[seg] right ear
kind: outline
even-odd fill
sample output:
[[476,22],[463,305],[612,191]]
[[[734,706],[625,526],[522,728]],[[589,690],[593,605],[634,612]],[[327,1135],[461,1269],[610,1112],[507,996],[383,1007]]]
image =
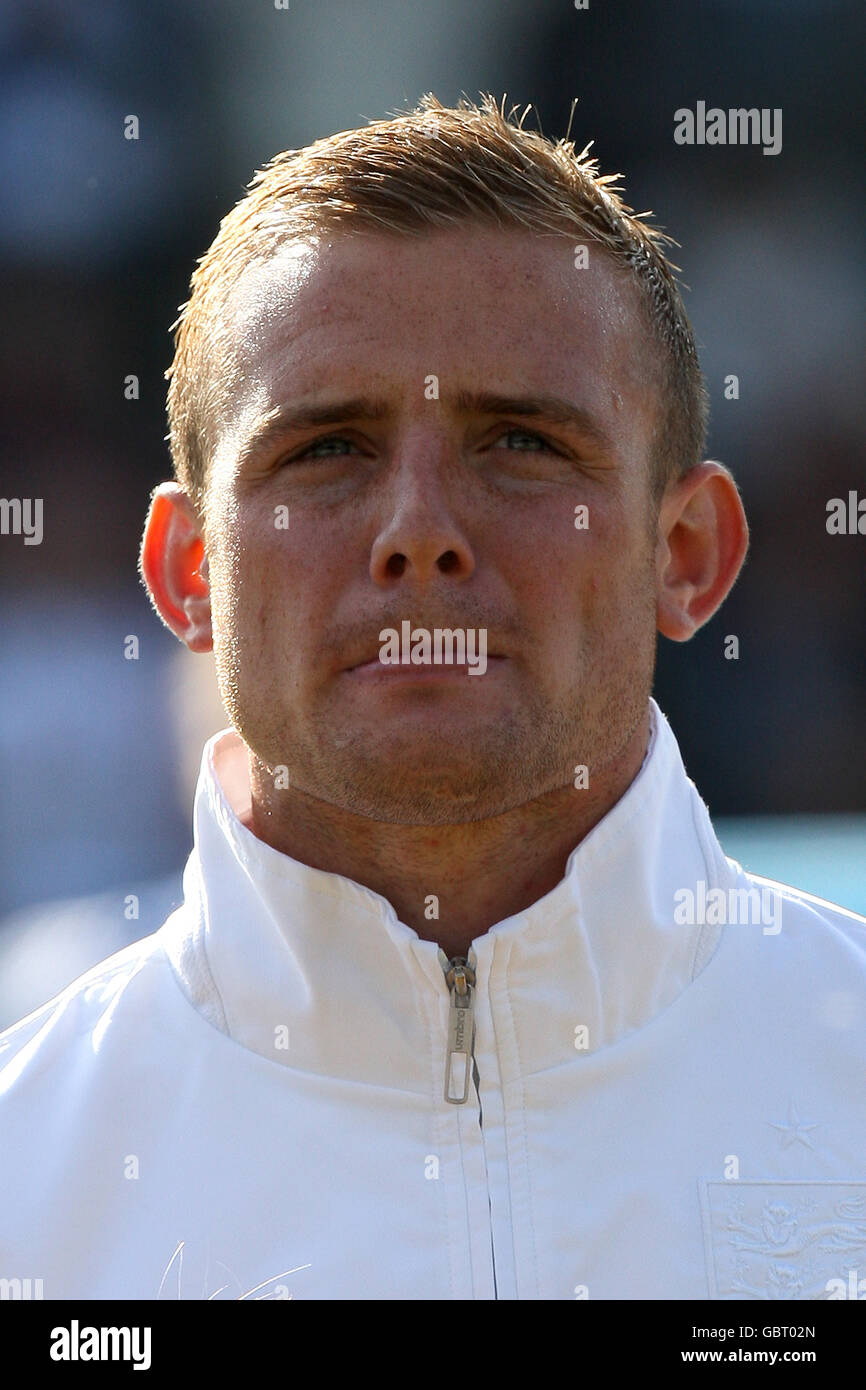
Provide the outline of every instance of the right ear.
[[139,569],[155,608],[169,629],[194,652],[206,652],[213,649],[210,597],[207,562],[198,514],[190,497],[177,483],[165,482],[153,491],[142,542]]

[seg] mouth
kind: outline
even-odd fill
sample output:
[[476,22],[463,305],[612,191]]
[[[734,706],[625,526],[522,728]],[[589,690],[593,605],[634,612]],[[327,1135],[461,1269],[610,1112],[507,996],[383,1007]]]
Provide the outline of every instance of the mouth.
[[[477,668],[477,664],[464,663],[443,663],[435,664],[383,663],[378,656],[346,669],[344,674],[368,680],[397,681],[433,681],[458,677],[463,678],[469,677]],[[499,666],[507,660],[504,656],[488,653],[486,657],[487,670],[480,674],[485,675],[490,668]],[[480,678],[477,674],[474,679]]]

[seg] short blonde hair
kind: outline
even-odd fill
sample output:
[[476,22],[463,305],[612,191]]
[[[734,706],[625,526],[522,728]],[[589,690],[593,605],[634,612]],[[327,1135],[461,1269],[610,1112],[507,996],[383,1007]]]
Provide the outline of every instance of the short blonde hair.
[[708,402],[692,330],[664,246],[676,243],[625,204],[615,175],[601,175],[588,145],[579,153],[567,138],[554,143],[539,132],[523,129],[524,116],[514,123],[490,94],[483,94],[480,106],[463,97],[455,108],[443,107],[432,93],[424,96],[414,110],[323,138],[300,150],[282,151],[255,175],[245,195],[221,222],[218,234],[191,276],[190,295],[175,323],[175,356],[167,373],[169,438],[175,476],[203,511],[216,405],[223,385],[215,358],[223,312],[237,279],[252,263],[264,261],[289,239],[335,229],[414,235],[461,225],[524,228],[531,233],[568,235],[601,245],[612,260],[632,273],[649,338],[660,347],[661,396],[650,461],[651,490],[657,501],[667,483],[700,462],[706,438]]

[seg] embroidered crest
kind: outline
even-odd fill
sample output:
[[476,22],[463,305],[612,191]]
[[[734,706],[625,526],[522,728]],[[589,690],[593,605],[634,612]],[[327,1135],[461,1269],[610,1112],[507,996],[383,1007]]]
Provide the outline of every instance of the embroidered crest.
[[765,1300],[825,1300],[841,1296],[833,1290],[857,1286],[856,1271],[866,1272],[866,1182],[812,1181],[703,1181],[700,1187],[710,1297],[714,1299]]
[[[293,1299],[287,1286],[279,1282],[290,1275],[311,1267],[309,1263],[289,1269],[266,1280],[245,1291],[237,1277],[221,1260],[212,1261],[208,1247],[206,1269],[200,1299],[211,1301],[225,1294],[226,1298],[242,1301],[253,1297],[256,1301],[270,1299]],[[196,1297],[196,1294],[184,1293],[184,1258],[186,1242],[181,1239],[163,1273],[156,1296],[157,1300]],[[211,1263],[216,1266],[224,1281],[214,1290],[208,1292],[208,1285],[211,1281]]]

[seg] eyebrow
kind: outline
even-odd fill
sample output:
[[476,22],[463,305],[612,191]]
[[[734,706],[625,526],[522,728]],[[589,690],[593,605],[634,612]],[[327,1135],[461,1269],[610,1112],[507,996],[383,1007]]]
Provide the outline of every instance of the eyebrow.
[[[272,446],[293,433],[324,425],[345,424],[351,420],[382,420],[392,413],[388,402],[381,398],[356,396],[330,402],[289,407],[276,407],[257,422],[240,451],[240,463],[248,463],[264,454]],[[564,398],[549,394],[518,396],[461,390],[454,399],[454,409],[461,414],[510,415],[528,419],[534,418],[569,429],[607,454],[614,450],[610,435],[591,412]]]

